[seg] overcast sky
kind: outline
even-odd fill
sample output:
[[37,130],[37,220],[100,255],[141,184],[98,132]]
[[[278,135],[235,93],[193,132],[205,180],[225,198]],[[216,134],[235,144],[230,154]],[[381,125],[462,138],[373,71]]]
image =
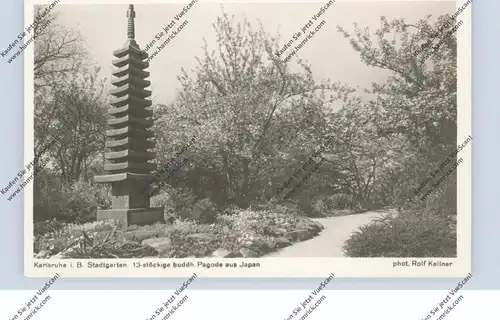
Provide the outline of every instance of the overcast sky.
[[[442,14],[455,12],[455,1],[406,2],[334,3],[322,17],[327,23],[296,55],[305,59],[311,64],[313,73],[317,80],[328,78],[361,87],[368,88],[372,82],[383,82],[387,76],[386,72],[368,67],[361,62],[358,55],[336,29],[338,25],[351,30],[353,22],[374,30],[380,25],[379,20],[382,15],[391,18],[403,18],[412,23],[430,14],[437,17]],[[199,1],[184,17],[190,23],[150,62],[151,79],[154,102],[166,104],[172,102],[180,85],[176,78],[182,66],[188,70],[196,66],[195,56],[202,56],[203,37],[205,37],[210,47],[214,48],[215,38],[211,25],[221,12],[220,3]],[[93,59],[102,69],[101,76],[111,78],[113,51],[122,47],[127,38],[127,5],[69,5],[59,4],[55,10],[60,13],[60,23],[78,28],[85,38]],[[234,14],[237,20],[241,20],[246,16],[256,29],[260,20],[266,31],[273,35],[279,32],[283,44],[291,38],[319,9],[322,3],[224,3],[224,10],[230,15]],[[135,6],[136,16],[135,23],[137,43],[143,48],[151,41],[158,32],[181,11],[184,4],[149,4]],[[296,64],[295,58],[288,63]]]

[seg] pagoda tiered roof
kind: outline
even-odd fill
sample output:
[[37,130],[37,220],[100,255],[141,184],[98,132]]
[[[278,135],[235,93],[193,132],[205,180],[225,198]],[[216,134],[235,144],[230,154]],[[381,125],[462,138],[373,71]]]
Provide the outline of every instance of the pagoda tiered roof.
[[164,221],[164,207],[150,208],[149,184],[153,178],[152,171],[156,169],[156,164],[151,162],[157,155],[150,150],[155,146],[151,105],[151,90],[146,89],[152,84],[147,79],[150,74],[145,69],[149,67],[149,63],[143,60],[148,58],[148,54],[141,50],[135,40],[135,28],[134,23],[135,13],[133,5],[129,5],[127,13],[128,22],[127,35],[127,41],[123,47],[113,52],[116,58],[112,62],[114,69],[112,73],[114,79],[110,82],[115,88],[109,91],[112,97],[108,111],[105,148],[106,146],[104,170],[106,174],[93,177],[96,183],[111,183],[111,209],[98,209],[97,214],[97,220],[104,220],[113,219],[122,222],[124,226],[135,224],[145,224]]
[[145,79],[151,74],[145,70],[150,64],[144,61],[147,57],[133,39],[129,39],[124,47],[113,52],[116,58],[112,62],[114,69],[112,73],[115,79],[111,82],[114,87],[110,92],[113,97],[110,102],[111,107],[108,108],[108,116],[107,123],[109,128],[106,132],[106,148],[110,149],[105,154],[106,163],[103,169],[110,175],[118,175],[122,178],[124,173],[135,174],[134,179],[138,179],[141,174],[146,176],[156,168],[155,164],[148,162],[155,159],[155,153],[148,151],[156,145],[153,140],[154,134],[150,129],[153,125],[152,117],[153,113],[150,108],[153,102],[149,99],[152,93],[147,88],[151,83]]

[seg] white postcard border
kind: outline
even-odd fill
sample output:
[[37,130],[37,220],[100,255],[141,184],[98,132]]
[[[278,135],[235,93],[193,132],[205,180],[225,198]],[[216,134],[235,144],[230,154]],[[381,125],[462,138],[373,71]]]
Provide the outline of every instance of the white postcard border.
[[[189,277],[195,272],[200,277],[223,277],[234,278],[257,277],[284,277],[291,278],[314,277],[324,277],[333,272],[336,277],[443,277],[465,277],[471,270],[471,206],[472,190],[471,171],[472,149],[470,145],[459,153],[464,161],[457,169],[457,216],[457,258],[258,258],[254,259],[246,258],[215,259],[211,258],[195,259],[84,259],[42,260],[33,258],[33,182],[24,188],[24,265],[25,277],[52,277],[56,272],[63,277]],[[459,17],[464,23],[457,31],[458,48],[457,53],[457,123],[458,129],[457,144],[463,142],[472,133],[471,78],[471,4]],[[34,159],[34,120],[33,87],[33,44],[24,50],[25,81],[24,94],[25,101],[24,158],[26,164]],[[247,268],[243,267],[234,268],[228,267],[206,269],[202,267],[168,268],[135,268],[134,263],[143,264],[149,262],[173,263],[192,262],[196,264],[201,261],[207,263],[236,263],[240,265],[242,261],[248,264],[259,263],[260,267]],[[166,1],[134,0],[63,0],[57,5],[72,4],[129,4],[166,3]],[[411,261],[452,262],[452,267],[431,267],[427,266],[415,267],[392,267],[395,261],[413,263]],[[54,0],[25,0],[25,26],[30,25],[26,21],[33,21],[33,4],[50,4]],[[129,265],[125,268],[88,268],[88,262],[110,264],[123,263]],[[282,0],[266,1],[232,1],[198,0],[200,2],[275,2],[292,3],[305,1],[286,1]],[[34,267],[38,263],[67,263],[68,267]],[[378,0],[338,0],[335,2],[378,2]],[[458,9],[467,0],[458,0],[455,5]],[[414,1],[416,0],[384,0],[397,2]],[[190,1],[167,1],[171,3],[188,2]],[[320,5],[328,1],[313,1]],[[79,263],[83,264],[81,268],[77,268]]]

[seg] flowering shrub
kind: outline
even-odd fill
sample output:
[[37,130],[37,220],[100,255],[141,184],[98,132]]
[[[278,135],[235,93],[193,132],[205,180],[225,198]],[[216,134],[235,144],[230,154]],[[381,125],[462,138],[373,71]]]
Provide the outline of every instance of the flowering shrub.
[[238,244],[244,247],[249,247],[256,246],[260,243],[268,244],[273,238],[273,232],[272,227],[278,227],[286,230],[286,232],[294,230],[299,219],[290,214],[275,212],[270,210],[254,211],[247,209],[240,211],[236,214],[229,216],[223,216],[219,217],[220,224],[226,225],[230,228],[235,239]]
[[71,224],[67,226],[74,231],[78,230],[90,232],[96,232],[113,230],[119,227],[121,227],[120,223],[116,220],[104,220],[100,221],[96,221],[78,225],[74,224]]
[[199,233],[206,233],[212,231],[210,225],[204,224],[198,224],[197,222],[190,220],[186,220],[182,221],[180,220],[176,220],[172,225],[172,229],[170,230],[174,230],[179,233],[185,235]]
[[[280,227],[286,232],[295,230],[297,224],[299,219],[289,214],[277,213],[270,210],[254,211],[250,209],[241,209],[230,215],[219,215],[213,224],[199,224],[193,221],[176,221],[168,234],[172,242],[172,249],[167,253],[168,257],[184,257],[191,256],[202,257],[220,248],[223,248],[232,252],[237,252],[242,248],[250,248],[257,252],[259,255],[270,251],[274,238],[271,227]],[[200,238],[190,237],[190,235],[202,235]]]
[[[37,257],[45,258],[59,253],[63,257],[95,258],[102,257],[129,257],[152,256],[160,254],[154,250],[152,251],[140,244],[143,240],[153,238],[166,237],[170,239],[171,244],[161,250],[162,257],[204,257],[221,248],[240,255],[240,249],[245,248],[251,249],[254,255],[261,255],[274,249],[275,237],[286,237],[287,233],[300,229],[304,231],[304,219],[294,215],[288,207],[283,206],[272,210],[265,210],[255,211],[251,209],[243,209],[235,210],[230,214],[217,216],[214,222],[210,224],[202,224],[194,220],[175,220],[170,224],[157,224],[145,226],[131,226],[125,229],[121,228],[119,224],[112,220],[81,224],[70,224],[59,228],[59,224],[49,228],[52,222],[48,222],[44,225],[40,224],[38,230],[44,230],[35,234],[35,252]],[[290,242],[298,240],[291,238]]]

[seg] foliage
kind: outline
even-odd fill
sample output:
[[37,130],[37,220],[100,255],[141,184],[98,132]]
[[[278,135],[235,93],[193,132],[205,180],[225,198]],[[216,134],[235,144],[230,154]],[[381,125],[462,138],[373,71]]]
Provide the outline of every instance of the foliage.
[[449,17],[445,15],[432,24],[429,17],[412,24],[400,19],[388,21],[385,17],[381,17],[381,28],[372,35],[369,30],[356,27],[353,35],[342,28],[338,28],[368,66],[384,69],[391,75],[385,84],[374,84],[370,93],[376,97],[367,104],[353,103],[354,107],[344,110],[345,117],[338,118],[337,123],[347,120],[349,130],[343,137],[348,143],[348,153],[344,153],[347,172],[353,182],[347,183],[357,201],[365,204],[396,205],[400,210],[400,215],[364,226],[345,243],[345,251],[351,257],[407,257],[456,256],[456,232],[453,225],[449,226],[448,215],[456,215],[456,173],[442,183],[424,202],[414,192],[420,184],[456,147],[457,110],[456,93],[456,38],[452,34],[429,60],[425,62],[415,53],[425,42],[435,42],[437,31]]
[[84,231],[93,236],[103,232],[105,233],[111,230],[115,230],[119,225],[114,220],[93,222],[94,223],[79,224],[69,224],[53,221],[36,222],[34,230],[34,253],[45,252],[51,255],[53,255],[65,250],[72,243],[81,237]]
[[[186,257],[190,256],[203,257],[209,255],[216,250],[222,248],[238,254],[241,248],[250,248],[259,255],[275,250],[275,238],[284,237],[297,230],[305,230],[309,220],[297,216],[286,206],[279,206],[274,210],[262,210],[256,211],[248,209],[235,211],[230,215],[218,215],[212,224],[198,222],[194,220],[175,220],[170,224],[157,224],[145,226],[131,226],[122,229],[118,222],[111,220],[80,224],[65,224],[54,221],[38,222],[35,231],[34,252],[39,257],[45,258],[58,254],[63,257],[82,258],[116,258],[137,257],[159,255],[140,244],[145,239],[164,237],[171,239],[171,245],[159,254],[163,257]],[[290,238],[288,244],[301,239]]]
[[424,215],[418,212],[407,212],[403,215],[395,217],[385,217],[360,228],[345,244],[343,249],[349,257],[456,257],[456,225],[448,220],[442,217],[431,215]]
[[62,215],[75,218],[78,223],[95,219],[95,215],[98,209],[107,209],[111,207],[111,200],[108,194],[108,190],[107,186],[97,184],[93,184],[83,181],[78,181],[72,185],[70,189],[64,190],[64,198],[67,200],[64,211],[60,213]]
[[56,232],[58,230],[62,229],[67,225],[63,222],[59,221],[55,219],[51,219],[53,220],[38,221],[34,223],[34,235],[44,235],[44,234]]
[[289,231],[293,230],[298,220],[298,218],[290,214],[276,213],[270,210],[260,211],[254,211],[247,209],[245,210],[241,210],[238,214],[230,216],[224,216],[220,217],[220,221],[224,224],[230,226],[236,236],[240,237],[262,235],[270,235],[270,228],[273,226],[279,226]]
[[291,215],[297,217],[302,216],[302,214],[299,209],[297,204],[293,202],[287,201],[288,202],[284,202],[276,204],[272,204],[268,205],[267,210],[268,210],[279,215]]
[[[352,46],[360,55],[361,60],[369,66],[383,69],[391,73],[388,81],[383,84],[374,84],[369,93],[377,97],[363,106],[357,104],[345,111],[347,119],[356,119],[355,123],[351,122],[347,138],[351,145],[349,149],[350,161],[345,161],[351,166],[350,171],[357,191],[353,192],[360,200],[366,200],[372,190],[378,193],[377,200],[385,203],[398,203],[401,207],[405,202],[414,200],[412,192],[418,185],[456,146],[456,122],[457,118],[456,85],[456,38],[452,34],[432,57],[432,61],[423,62],[420,55],[415,54],[418,48],[429,41],[436,42],[435,36],[440,28],[449,17],[445,15],[438,18],[433,24],[428,17],[413,24],[407,22],[403,19],[386,20],[385,16],[381,18],[381,28],[372,34],[367,28],[361,29],[356,26],[354,35],[342,28],[338,29],[350,42]],[[354,123],[360,129],[355,131]],[[452,179],[447,184],[455,184]]]
[[354,199],[353,195],[349,194],[338,193],[330,196],[325,195],[321,195],[314,198],[311,203],[313,210],[312,216],[317,217],[333,217],[350,215],[360,213],[367,211],[372,210],[376,208],[376,206],[368,207],[370,208],[363,207],[358,203]]
[[[383,69],[389,74],[386,82],[374,84],[370,90],[359,92],[346,85],[316,78],[307,62],[299,59],[294,67],[279,60],[274,53],[283,45],[280,39],[252,26],[248,20],[238,23],[224,12],[213,25],[216,42],[215,48],[205,43],[203,56],[195,58],[199,65],[192,71],[182,69],[178,79],[182,88],[173,103],[154,105],[156,147],[158,172],[170,172],[171,160],[180,149],[187,160],[150,201],[153,206],[164,206],[169,224],[127,229],[122,233],[88,233],[76,254],[84,256],[119,256],[116,250],[150,237],[163,236],[172,238],[172,248],[161,254],[170,257],[203,256],[221,247],[234,252],[242,248],[253,248],[260,254],[273,249],[273,241],[302,228],[305,221],[300,216],[316,217],[346,214],[386,206],[400,208],[400,216],[365,227],[348,241],[345,249],[355,257],[363,254],[383,256],[441,254],[451,255],[454,232],[446,220],[456,214],[456,173],[452,175],[422,202],[413,192],[456,146],[456,39],[452,34],[430,59],[424,62],[416,53],[423,44],[432,41],[447,17],[427,18],[412,24],[402,19],[388,20],[383,16],[378,31],[355,27],[353,31],[339,30],[368,67]],[[36,74],[35,99],[35,153],[54,137],[61,138],[44,156],[52,163],[35,178],[35,220],[62,219],[81,222],[91,219],[98,207],[109,207],[107,190],[90,183],[92,176],[102,171],[106,99],[103,94],[104,84],[85,52],[76,50],[83,40],[76,34],[55,28],[48,30],[35,45]],[[71,233],[53,222],[37,226],[37,250],[59,251],[69,244]],[[56,48],[59,43],[68,55],[57,58],[49,56],[43,47]],[[291,178],[293,182],[279,194],[275,191]],[[194,136],[198,138],[185,150],[181,149]],[[282,196],[296,186],[297,190],[284,200]],[[319,158],[322,165],[312,172],[311,168]],[[189,237],[194,234],[205,234],[202,238]],[[332,142],[319,152],[326,140]],[[421,234],[428,238],[416,240]]]
[[34,221],[38,221],[51,220],[57,218],[59,213],[63,211],[66,200],[63,196],[61,189],[62,189],[62,183],[58,176],[53,173],[49,168],[44,168],[35,176],[34,181]]
[[[219,221],[223,225],[227,225],[235,242],[233,246],[236,244],[239,247],[251,248],[257,251],[265,252],[272,251],[274,247],[275,238],[282,237],[288,237],[292,233],[303,228],[303,225],[309,223],[309,219],[300,217],[291,212],[284,206],[276,208],[278,210],[265,210],[255,211],[248,209],[242,210],[235,215],[229,216],[221,216]],[[296,241],[296,239],[290,238],[289,241]]]
[[[110,205],[105,187],[94,185],[89,182],[94,174],[102,170],[102,165],[96,166],[102,159],[100,152],[104,150],[104,128],[105,120],[102,108],[107,104],[103,95],[104,81],[99,79],[99,69],[94,67],[85,49],[85,42],[78,30],[72,29],[59,23],[57,11],[50,11],[37,26],[44,26],[43,30],[34,30],[37,35],[34,45],[34,67],[35,93],[34,102],[35,160],[35,170],[39,170],[41,158],[48,158],[50,166],[41,170],[34,180],[34,221],[57,218],[68,221],[84,221],[89,219],[99,207],[105,208]],[[43,12],[46,6],[35,6],[35,14]],[[40,157],[40,152],[50,143],[51,147]]]
[[222,206],[220,210],[220,214],[225,215],[231,215],[236,214],[241,210],[238,206],[234,205],[224,205],[226,206]]
[[112,220],[77,225],[75,224],[69,224],[62,228],[52,231],[40,233],[35,233],[34,250],[35,254],[41,254],[43,258],[47,258],[58,253],[60,258],[86,259],[97,258],[138,258],[148,256],[155,256],[159,253],[152,248],[131,240],[126,237],[124,231],[119,224]]
[[319,196],[314,198],[311,203],[315,215],[320,217],[323,216],[328,216],[331,211],[351,209],[362,209],[357,207],[353,200],[353,196],[349,194],[338,193],[330,196]]
[[208,198],[204,198],[194,204],[191,215],[195,220],[201,223],[213,223],[218,213],[218,209],[216,205]]
[[[172,243],[171,248],[162,255],[171,258],[196,257],[205,257],[210,255],[214,251],[224,246],[224,240],[221,231],[220,226],[207,224],[203,225],[198,224],[194,221],[188,222],[176,222],[173,229],[168,233]],[[198,234],[209,235],[201,238],[189,237],[189,235]]]
[[[124,237],[129,240],[137,242],[141,242],[146,239],[163,237],[169,234],[167,232],[173,228],[171,226],[160,223],[155,223],[155,224],[144,226],[140,226],[134,225],[127,228],[124,233]],[[175,224],[175,219],[171,222]]]
[[[337,209],[356,208],[376,208],[394,204],[400,206],[413,199],[412,191],[429,172],[433,164],[438,163],[456,143],[456,59],[453,38],[425,63],[419,61],[414,49],[430,39],[430,35],[442,25],[445,17],[441,17],[433,24],[428,17],[414,25],[399,19],[391,21],[381,17],[381,28],[372,34],[369,30],[356,27],[353,34],[339,28],[366,64],[390,72],[386,84],[374,84],[367,99],[354,96],[348,86],[333,84],[328,80],[315,81],[308,63],[299,60],[300,72],[292,71],[271,54],[279,44],[278,37],[273,37],[262,31],[254,31],[249,22],[235,23],[233,18],[223,14],[214,25],[219,46],[212,51],[206,44],[204,57],[196,58],[200,66],[191,73],[183,70],[179,77],[182,87],[179,97],[172,105],[157,105],[158,153],[165,155],[164,163],[194,134],[201,138],[187,152],[190,163],[170,184],[175,188],[186,184],[197,198],[208,197],[217,204],[236,204],[243,208],[256,201],[265,202],[276,196],[275,191],[298,170],[302,172],[295,180],[307,174],[308,168],[302,166],[327,138],[331,137],[332,142],[324,152],[324,163],[290,196],[307,216],[317,216],[311,203],[317,195],[347,194],[353,198],[350,204],[339,203]],[[331,112],[335,100],[344,104],[339,112]]]
[[353,196],[348,194],[338,193],[326,198],[326,204],[327,208],[336,209],[343,209],[352,208],[354,205],[354,201]]
[[34,207],[34,217],[35,221],[45,220],[54,218],[70,222],[83,222],[93,220],[98,209],[105,209],[111,207],[111,200],[108,194],[108,187],[103,185],[93,184],[83,181],[79,181],[69,186],[60,183],[60,181],[50,170],[44,170],[34,180],[35,184]]
[[83,75],[76,77],[53,89],[44,100],[35,101],[35,135],[37,139],[37,145],[42,146],[54,139],[58,139],[46,153],[54,163],[54,171],[61,175],[62,182],[72,183],[82,178],[87,181],[92,177],[90,168],[95,162],[103,160],[98,155],[104,148],[104,133],[105,119],[103,109],[105,102],[103,94],[103,83],[97,79],[99,70],[92,71],[82,70]]
[[[94,161],[97,152],[103,149],[104,116],[101,107],[106,106],[103,97],[103,81],[98,80],[99,69],[94,67],[85,48],[85,42],[79,31],[58,23],[58,11],[51,11],[45,15],[35,29],[45,26],[39,30],[35,30],[37,36],[34,42],[34,66],[35,94],[34,105],[35,155],[48,143],[56,138],[60,139],[51,148],[47,154],[55,165],[55,169],[61,176],[63,181],[70,183],[79,179],[82,174],[88,181],[88,172]],[[35,14],[40,15],[47,8],[44,6],[35,6]],[[39,163],[34,163],[37,168]]]
[[83,38],[78,31],[58,23],[58,13],[53,10],[47,13],[45,5],[34,5],[34,17],[41,17],[34,29],[33,34],[37,34],[34,43],[34,67],[35,95],[42,94],[52,87],[64,82],[70,76],[80,71],[82,67],[86,66],[86,59],[88,54],[85,48]]
[[[456,210],[457,196],[457,183],[447,183],[441,187],[437,190],[430,196],[426,200],[426,204],[425,209],[428,211],[444,217],[456,216],[457,214]],[[452,177],[455,178],[455,182],[457,177]]]
[[199,199],[197,200],[190,189],[181,187],[175,188],[168,187],[168,191],[164,190],[159,194],[154,196],[151,200],[152,205],[157,206],[165,206],[165,214],[166,220],[171,222],[175,219],[187,220],[195,220],[201,223],[212,223],[214,220],[220,209],[208,198]]
[[150,198],[150,203],[151,207],[163,207],[164,209],[164,220],[168,222],[170,222],[177,217],[174,211],[175,203],[174,203],[170,192],[165,190],[162,190],[162,191],[156,194]]
[[184,187],[180,187],[176,188],[169,188],[170,196],[172,200],[173,210],[176,213],[182,218],[190,217],[190,212],[189,212],[195,203],[196,202],[196,198],[192,191],[188,188]]
[[126,240],[121,233],[116,230],[111,230],[102,236],[98,233],[91,237],[84,231],[82,236],[77,240],[70,244],[69,248],[63,253],[63,258],[82,259],[113,258],[138,258],[155,256],[159,253],[151,247],[135,242]]
[[[89,183],[94,173],[103,170],[95,168],[96,163],[101,161],[100,153],[104,148],[104,114],[102,108],[106,105],[103,94],[104,80],[98,80],[99,69],[94,67],[85,48],[85,42],[78,30],[59,24],[57,11],[49,11],[35,28],[36,38],[34,42],[34,134],[35,170],[39,170],[41,158],[48,158],[50,166],[40,171],[34,180],[34,221],[56,218],[72,221],[83,220],[99,206],[105,207],[109,206],[109,199],[102,188]],[[35,6],[35,15],[41,15],[47,6]],[[51,147],[40,157],[40,152],[50,143]]]
[[299,210],[307,216],[310,217],[316,217],[318,216],[314,210],[314,209],[311,202],[312,201],[312,197],[307,193],[302,193],[297,197],[297,202]]
[[300,63],[299,71],[294,72],[274,55],[280,44],[277,38],[269,35],[261,30],[255,31],[249,22],[235,23],[234,18],[223,13],[213,25],[217,43],[214,49],[205,44],[203,57],[197,58],[199,66],[191,73],[183,69],[178,78],[182,87],[177,99],[172,105],[157,105],[155,111],[156,115],[157,149],[160,167],[165,166],[172,154],[194,135],[199,138],[185,153],[190,162],[170,183],[175,187],[186,184],[197,198],[207,197],[217,204],[235,204],[243,208],[247,207],[251,201],[258,199],[265,202],[273,196],[278,183],[292,173],[293,166],[299,166],[319,144],[324,135],[323,107],[344,96],[347,89],[327,81],[319,82],[314,80],[310,66],[304,62]]

